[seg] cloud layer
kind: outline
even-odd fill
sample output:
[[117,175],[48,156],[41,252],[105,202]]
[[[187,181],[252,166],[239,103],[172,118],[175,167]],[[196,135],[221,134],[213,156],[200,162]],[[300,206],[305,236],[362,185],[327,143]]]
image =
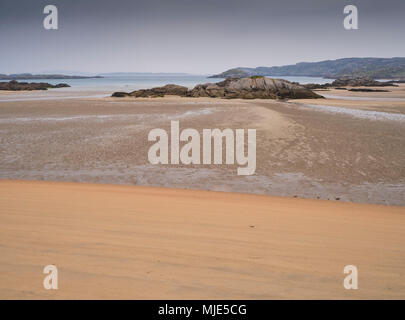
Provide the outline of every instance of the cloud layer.
[[[40,72],[52,70],[64,70],[98,72],[120,71],[214,73],[236,66],[268,66],[346,57],[365,56],[381,57],[404,56],[405,44],[402,40],[405,29],[405,1],[399,0],[304,0],[243,0],[117,0],[113,1],[99,0],[36,0],[0,0],[0,38],[1,48],[0,73],[25,72]],[[348,31],[343,28],[343,7],[348,4],[357,5],[359,10],[359,30]],[[51,31],[43,28],[42,22],[45,16],[42,12],[46,4],[55,4],[59,12],[59,29]]]

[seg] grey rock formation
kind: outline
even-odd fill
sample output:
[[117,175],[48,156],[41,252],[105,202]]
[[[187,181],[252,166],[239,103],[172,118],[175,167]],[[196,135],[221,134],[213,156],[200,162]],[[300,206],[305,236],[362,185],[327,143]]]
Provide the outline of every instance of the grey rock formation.
[[321,98],[323,97],[298,84],[284,80],[274,79],[258,76],[240,79],[227,79],[221,82],[215,83],[200,84],[189,90],[185,87],[174,85],[168,85],[161,87],[144,90],[139,90],[129,93],[117,92],[112,95],[114,97],[122,97],[126,96],[141,97],[161,97],[165,95],[174,95],[186,97],[206,97],[232,99],[291,99],[314,98]]
[[190,91],[189,95],[195,97],[205,97],[203,96],[232,99],[234,98],[245,99],[291,99],[314,98],[321,98],[321,96],[302,86],[285,80],[255,76],[255,77],[236,79],[227,79],[219,83],[198,85]]
[[162,97],[166,95],[186,96],[188,91],[188,88],[186,87],[173,84],[169,84],[162,87],[158,87],[150,89],[145,89],[134,91],[128,94],[131,96],[138,97]]

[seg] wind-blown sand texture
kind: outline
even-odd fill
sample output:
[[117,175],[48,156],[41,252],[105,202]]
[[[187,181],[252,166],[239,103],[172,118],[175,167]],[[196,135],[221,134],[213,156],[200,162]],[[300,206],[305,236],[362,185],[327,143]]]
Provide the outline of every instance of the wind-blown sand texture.
[[[317,298],[326,299],[405,298],[405,208],[327,201],[226,193],[127,186],[1,180],[0,185],[0,299],[7,299],[105,299],[230,299]],[[57,265],[59,273],[59,289],[47,291],[43,287],[43,267],[50,264]],[[359,290],[347,290],[343,288],[344,265],[356,265],[359,272]]]

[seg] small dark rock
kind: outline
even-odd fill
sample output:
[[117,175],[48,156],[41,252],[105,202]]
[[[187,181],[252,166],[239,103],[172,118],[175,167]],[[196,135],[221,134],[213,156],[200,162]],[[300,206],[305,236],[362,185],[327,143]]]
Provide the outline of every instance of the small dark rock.
[[129,94],[125,92],[114,92],[112,95],[112,97],[125,97],[129,96]]
[[347,91],[358,92],[391,92],[388,90],[376,89],[360,88],[353,88]]

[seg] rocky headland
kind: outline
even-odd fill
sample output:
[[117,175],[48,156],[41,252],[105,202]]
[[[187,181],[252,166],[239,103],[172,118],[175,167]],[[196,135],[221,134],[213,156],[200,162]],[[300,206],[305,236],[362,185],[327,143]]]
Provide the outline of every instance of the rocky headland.
[[255,68],[239,67],[227,70],[227,71],[211,76],[213,78],[225,78],[236,77],[240,78],[258,75],[274,77],[295,76],[320,77],[332,79],[336,79],[346,77],[352,78],[357,77],[368,77],[374,79],[388,79],[405,80],[405,57],[396,57],[392,58],[346,58],[334,60],[328,60],[316,62],[302,62],[292,65],[265,67],[263,66]]
[[17,91],[23,91],[28,90],[26,91],[41,90],[46,90],[49,88],[57,88],[70,87],[68,84],[62,83],[54,85],[48,83],[44,83],[42,82],[38,83],[30,82],[32,83],[24,82],[20,82],[13,80],[12,81],[6,82],[0,82],[0,90]]
[[315,93],[310,89],[295,83],[290,82],[285,80],[268,78],[261,76],[254,76],[249,78],[237,79],[227,79],[221,82],[213,83],[200,84],[191,89],[181,86],[172,84],[161,87],[143,90],[137,90],[129,93],[123,92],[117,92],[113,93],[112,97],[162,97],[166,95],[174,95],[184,97],[206,97],[230,99],[300,99],[321,98],[323,97]]

